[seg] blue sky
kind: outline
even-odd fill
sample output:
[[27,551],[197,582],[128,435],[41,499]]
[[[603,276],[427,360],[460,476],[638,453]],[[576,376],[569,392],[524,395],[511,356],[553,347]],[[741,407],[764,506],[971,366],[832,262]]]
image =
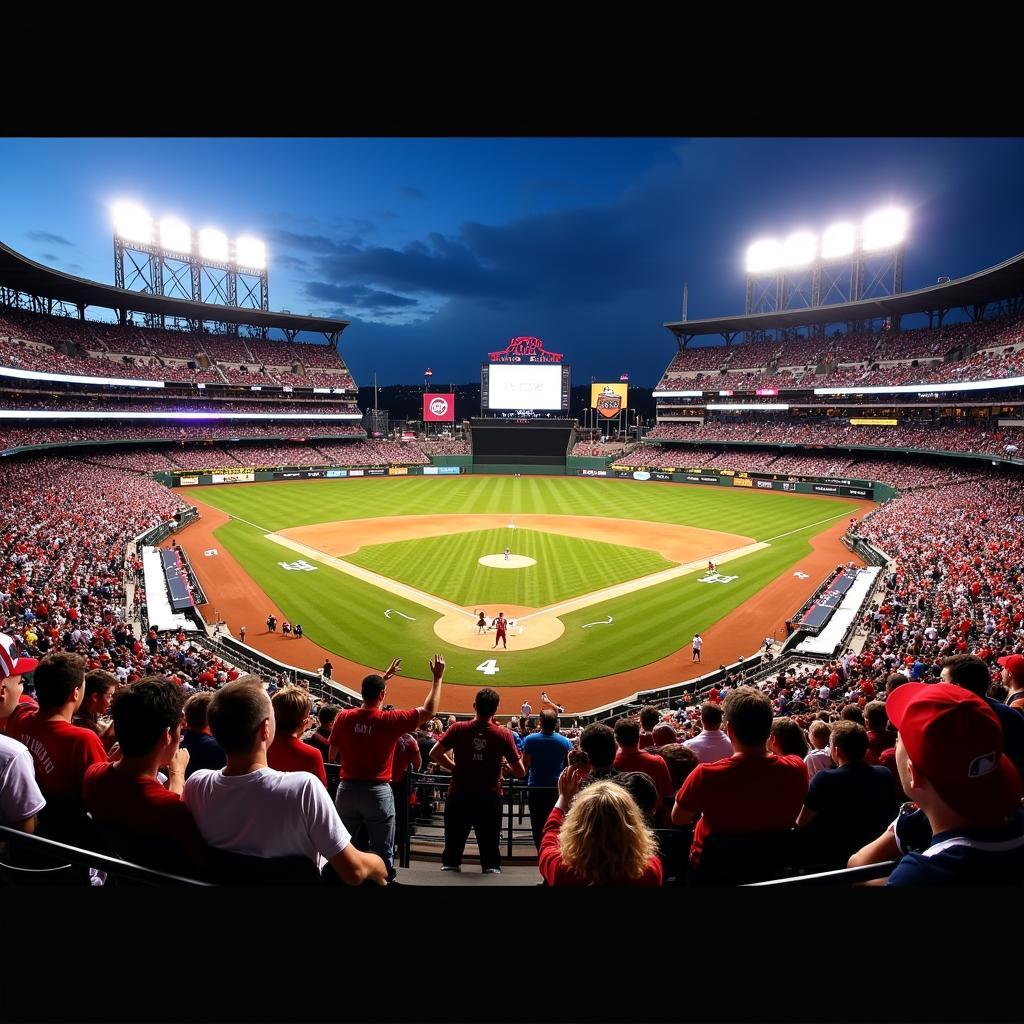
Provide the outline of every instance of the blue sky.
[[839,218],[856,219],[892,201],[911,211],[904,287],[914,288],[977,270],[1024,251],[1024,139],[279,139],[150,139],[0,140],[0,240],[31,258],[98,281],[113,282],[109,203],[132,198],[158,216],[174,214],[196,227],[217,226],[230,235],[255,233],[269,243],[271,308],[345,317],[353,322],[342,337],[342,351],[361,384],[414,382],[430,364],[437,384],[478,380],[480,359],[516,335],[535,335],[574,364],[574,384],[627,372],[637,384],[652,386],[674,352],[674,340],[661,324],[680,316],[682,282],[688,280],[690,318],[743,312],[743,253],[751,240],[804,227],[819,231]]

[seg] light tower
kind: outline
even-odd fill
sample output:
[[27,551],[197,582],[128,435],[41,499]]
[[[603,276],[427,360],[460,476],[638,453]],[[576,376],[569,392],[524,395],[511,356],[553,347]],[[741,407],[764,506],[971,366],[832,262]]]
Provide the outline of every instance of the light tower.
[[897,294],[902,291],[907,215],[903,210],[890,207],[869,215],[858,225],[851,222],[834,223],[819,235],[805,229],[795,231],[782,240],[767,238],[752,243],[746,251],[746,314],[767,313],[853,302],[863,299]]
[[[195,231],[176,217],[164,217],[157,223],[146,210],[134,203],[120,202],[112,207],[115,287],[199,302],[269,311],[269,294],[266,245],[252,236],[240,236],[231,240],[220,230],[208,227]],[[147,314],[148,326],[166,327],[163,314]],[[237,332],[237,324],[225,324],[226,331]],[[196,331],[200,323],[189,321],[189,328]]]

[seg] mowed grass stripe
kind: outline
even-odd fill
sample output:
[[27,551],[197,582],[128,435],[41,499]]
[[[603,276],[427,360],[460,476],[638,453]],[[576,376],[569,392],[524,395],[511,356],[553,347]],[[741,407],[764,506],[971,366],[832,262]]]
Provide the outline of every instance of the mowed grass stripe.
[[[656,552],[531,530],[503,528],[364,547],[345,560],[460,605],[503,603],[539,608],[605,587],[671,568],[675,564]],[[516,554],[536,559],[534,565],[513,569],[480,565],[480,556],[500,555],[508,544]]]
[[581,515],[675,523],[737,533],[759,541],[825,518],[854,511],[858,506],[843,502],[824,502],[814,497],[744,489],[560,477],[504,478],[466,475],[458,477],[367,478],[192,488],[199,499],[272,531],[300,525],[397,515],[427,515],[474,512],[508,515],[535,513]]

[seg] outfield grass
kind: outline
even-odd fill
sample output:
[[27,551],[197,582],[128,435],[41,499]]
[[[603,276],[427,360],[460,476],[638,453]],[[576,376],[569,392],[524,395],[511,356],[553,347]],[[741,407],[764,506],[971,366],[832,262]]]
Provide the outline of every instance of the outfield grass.
[[466,475],[455,477],[367,478],[191,487],[187,492],[235,517],[246,519],[270,532],[316,523],[397,515],[430,515],[450,513],[507,514],[553,514],[595,516],[674,523],[730,532],[763,540],[857,507],[853,505],[824,502],[814,498],[778,492],[666,483],[567,477],[495,477]]
[[[858,506],[790,495],[646,483],[549,478],[463,478],[368,480],[273,484],[203,489],[196,496],[258,526],[236,520],[217,529],[216,535],[292,622],[301,622],[307,635],[323,647],[362,663],[383,668],[393,656],[403,657],[403,675],[427,679],[427,659],[441,644],[432,628],[438,614],[317,562],[315,573],[282,571],[278,562],[291,560],[294,554],[264,537],[264,533],[298,525],[379,515],[443,513],[549,513],[595,515],[672,522],[738,533],[770,542],[770,547],[729,563],[723,570],[739,578],[726,585],[698,583],[702,571],[562,617],[566,632],[557,642],[534,650],[516,651],[514,630],[508,651],[493,652],[499,672],[489,676],[476,670],[485,660],[480,653],[446,646],[447,680],[463,684],[540,685],[592,678],[641,666],[671,654],[755,594],[810,551],[810,538]],[[704,659],[713,666],[720,658],[705,645]],[[392,607],[415,620],[383,614]],[[462,571],[472,574],[478,553]],[[614,622],[582,628],[611,616]],[[476,594],[461,604],[482,600]],[[525,569],[506,574],[517,578]],[[779,609],[780,616],[796,609]]]
[[[539,608],[605,587],[671,568],[675,565],[657,552],[519,528],[511,532],[508,528],[462,532],[444,536],[363,547],[345,560],[462,606],[497,603]],[[508,544],[516,554],[536,559],[535,565],[509,570],[478,564],[481,556],[502,553]]]

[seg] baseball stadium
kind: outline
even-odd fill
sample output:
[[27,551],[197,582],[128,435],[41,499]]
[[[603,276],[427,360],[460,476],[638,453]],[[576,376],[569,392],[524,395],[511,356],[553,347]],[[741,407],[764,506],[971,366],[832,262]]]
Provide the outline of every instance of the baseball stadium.
[[[0,243],[0,485],[3,489],[0,738],[4,761],[28,771],[23,810],[0,817],[0,881],[20,886],[59,876],[69,884],[391,883],[429,885],[643,884],[844,885],[1008,878],[1024,864],[1024,589],[1021,486],[1024,461],[1024,254],[925,287],[904,288],[909,215],[889,206],[859,222],[750,245],[732,313],[663,323],[660,378],[573,375],[584,349],[514,323],[470,353],[480,377],[458,393],[408,365],[405,410],[382,410],[373,381],[355,379],[351,320],[270,309],[272,254],[260,240],[191,229],[122,205],[113,215],[114,281],[81,278]],[[242,758],[290,781],[273,792],[325,804],[316,840],[252,842],[223,786]],[[124,765],[187,808],[201,853],[158,820],[156,797],[127,794]],[[588,813],[630,830],[613,850],[587,846]],[[952,855],[931,843],[948,820],[964,832]],[[70,763],[70,731],[90,756]]]

